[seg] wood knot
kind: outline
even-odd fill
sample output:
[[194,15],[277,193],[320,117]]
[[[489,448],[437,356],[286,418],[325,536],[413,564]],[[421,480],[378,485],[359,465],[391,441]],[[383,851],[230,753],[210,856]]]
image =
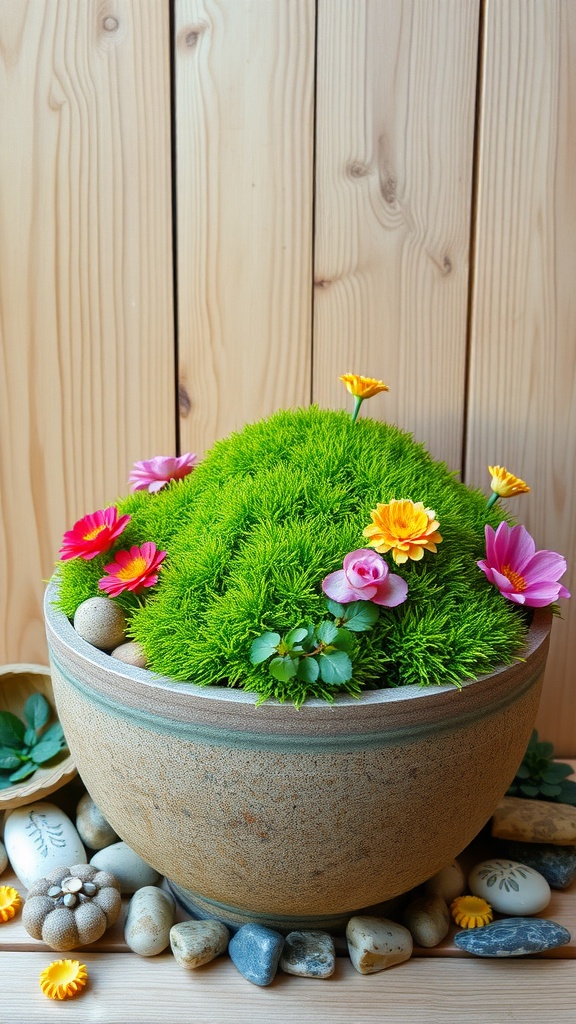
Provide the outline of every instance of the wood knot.
[[178,391],[178,401],[179,411],[181,418],[186,418],[189,416],[191,409],[191,400],[186,388],[183,384],[179,384]]
[[350,178],[357,179],[362,178],[368,175],[370,170],[367,165],[359,161],[353,161],[347,165],[346,170],[347,173]]
[[189,52],[197,46],[201,35],[207,26],[203,24],[196,24],[198,25],[187,26],[180,31],[178,38],[178,42],[181,49]]
[[380,184],[380,191],[383,198],[386,203],[392,205],[396,203],[397,197],[397,179],[392,176],[387,176],[381,179]]
[[117,18],[110,15],[108,15],[103,18],[102,23],[103,30],[109,33],[112,33],[118,30],[119,26],[119,22]]

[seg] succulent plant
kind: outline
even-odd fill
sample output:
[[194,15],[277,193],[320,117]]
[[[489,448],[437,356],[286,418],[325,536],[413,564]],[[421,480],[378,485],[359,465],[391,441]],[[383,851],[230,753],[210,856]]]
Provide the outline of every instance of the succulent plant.
[[559,802],[576,806],[576,783],[566,778],[574,772],[571,765],[554,760],[554,748],[552,743],[539,740],[537,731],[533,730],[525,755],[507,794],[508,795]]

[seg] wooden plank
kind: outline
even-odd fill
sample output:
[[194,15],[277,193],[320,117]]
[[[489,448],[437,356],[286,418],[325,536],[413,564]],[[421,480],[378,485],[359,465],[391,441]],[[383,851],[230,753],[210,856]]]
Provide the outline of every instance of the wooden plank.
[[0,379],[0,452],[2,471],[0,546],[3,576],[0,594],[0,659],[5,662],[47,662],[41,606],[44,580],[50,576],[63,533],[82,515],[104,505],[127,489],[127,476],[133,460],[175,449],[170,207],[169,12],[165,4],[63,0],[9,0],[0,6]]
[[[509,508],[532,533],[538,547],[561,551],[569,559],[569,572],[563,582],[574,592],[576,580],[576,294],[573,281],[576,264],[576,93],[574,74],[576,55],[576,5],[562,0],[487,0],[482,84],[474,288],[471,335],[467,481],[488,490],[487,464],[501,463],[530,483],[533,492],[509,503]],[[538,726],[541,735],[554,743],[559,756],[576,754],[576,702],[574,698],[574,664],[576,660],[576,603],[562,602],[563,622],[555,623]]]
[[2,1007],[6,1020],[31,1023],[65,1019],[73,1024],[107,1020],[127,1024],[155,1024],[166,1017],[173,1024],[214,1024],[281,1021],[285,1024],[346,1024],[350,1021],[379,1024],[474,1024],[480,1021],[519,1020],[541,1024],[573,1024],[576,993],[576,975],[573,964],[565,961],[503,960],[411,960],[380,973],[362,977],[347,960],[339,959],[336,973],[325,982],[279,974],[268,988],[258,988],[244,979],[229,960],[223,958],[192,972],[185,972],[167,952],[148,959],[107,954],[83,954],[80,959],[87,967],[90,979],[83,994],[62,1004],[43,997],[38,982],[39,974],[50,962],[49,954],[6,953],[2,955]]
[[314,42],[315,0],[301,0],[297,3],[272,3],[262,0],[176,0],[176,134],[178,201],[177,205],[180,411],[182,449],[200,452],[219,437],[281,407],[308,403],[310,393],[310,361]]
[[318,18],[318,65],[313,398],[322,405],[348,407],[348,397],[337,377],[348,371],[379,377],[388,382],[391,392],[364,406],[364,414],[393,422],[410,431],[453,468],[460,468],[464,402],[474,119],[479,8],[478,0],[403,0],[363,0],[342,4],[320,0]]

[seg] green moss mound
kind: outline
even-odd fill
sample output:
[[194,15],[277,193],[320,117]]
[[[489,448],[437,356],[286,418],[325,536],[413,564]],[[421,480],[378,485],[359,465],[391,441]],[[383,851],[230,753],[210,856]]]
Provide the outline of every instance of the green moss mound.
[[[460,484],[444,464],[433,461],[422,445],[394,426],[363,418],[353,424],[348,414],[314,408],[281,412],[217,443],[191,475],[153,495],[143,491],[117,502],[118,510],[133,517],[112,552],[91,561],[76,560],[60,564],[60,607],[71,619],[80,601],[99,593],[97,583],[115,550],[151,539],[168,554],[157,586],[147,594],[143,607],[134,608],[130,598],[117,598],[130,612],[129,636],[143,644],[151,670],[183,681],[244,687],[261,695],[301,703],[308,697],[332,698],[339,688],[357,695],[362,687],[461,683],[520,655],[527,628],[525,617],[493,588],[475,564],[485,554],[484,523],[496,526],[504,514],[494,509],[487,513],[485,495]],[[443,540],[436,555],[426,551],[423,560],[396,567],[388,554],[389,567],[408,581],[408,601],[394,609],[382,609],[375,627],[353,638],[353,678],[340,687],[294,679],[284,682],[273,679],[266,666],[250,662],[251,642],[265,631],[284,632],[328,617],[321,582],[328,573],[341,568],[344,555],[368,544],[361,534],[378,502],[407,497],[435,510]]]

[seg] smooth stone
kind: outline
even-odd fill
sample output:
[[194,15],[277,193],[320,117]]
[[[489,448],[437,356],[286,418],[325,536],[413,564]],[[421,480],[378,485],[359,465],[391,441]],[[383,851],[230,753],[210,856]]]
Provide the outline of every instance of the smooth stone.
[[510,841],[505,844],[505,852],[510,858],[526,864],[541,874],[547,881],[551,888],[560,890],[568,887],[576,877],[576,846],[561,846],[549,844],[521,843]]
[[456,898],[464,893],[466,889],[466,876],[458,860],[454,860],[444,867],[427,881],[424,886],[424,891],[426,895],[433,896],[440,896],[448,905]]
[[93,597],[86,600],[79,605],[74,616],[73,625],[79,635],[90,644],[102,650],[108,651],[115,648],[123,642],[126,625],[126,617],[122,607],[109,598],[101,597]]
[[171,949],[178,964],[186,969],[192,970],[213,960],[226,951],[230,938],[230,933],[222,922],[211,919],[205,920],[190,920],[174,924],[170,930],[169,938]]
[[505,797],[500,802],[492,818],[492,835],[496,838],[537,843],[547,843],[557,845],[576,845],[576,807],[569,805],[540,800],[533,800],[515,797]]
[[49,802],[38,802],[15,809],[7,815],[5,824],[4,843],[7,855],[14,871],[21,883],[28,889],[36,879],[43,877],[54,868],[75,864],[86,863],[86,853],[80,837],[72,822],[60,808]]
[[554,922],[539,918],[518,917],[502,919],[479,928],[462,930],[454,936],[455,944],[460,948],[477,956],[492,957],[521,956],[533,954],[564,945],[570,941],[571,936],[568,930]]
[[6,869],[8,865],[8,858],[5,847],[0,840],[0,874],[2,874]]
[[76,828],[86,846],[96,851],[112,844],[119,838],[87,792],[79,801],[76,811]]
[[355,969],[362,974],[375,973],[409,959],[412,953],[413,941],[409,930],[401,925],[386,919],[364,916],[355,916],[349,920],[346,931],[350,958]]
[[124,842],[120,841],[100,850],[91,857],[90,862],[101,870],[108,871],[116,877],[121,887],[121,893],[125,895],[134,893],[139,889],[146,886],[154,886],[161,878],[160,874],[150,866],[134,851]]
[[324,979],[330,977],[335,971],[335,948],[333,939],[329,934],[321,931],[294,931],[287,935],[280,961],[280,968],[286,973],[297,976]]
[[285,940],[283,936],[275,931],[261,925],[249,923],[240,927],[230,940],[228,950],[231,959],[238,970],[245,978],[254,984],[262,987],[270,985],[276,975]]
[[130,901],[125,923],[124,938],[129,947],[140,956],[156,956],[170,945],[170,931],[174,923],[175,911],[175,901],[169,892],[152,885],[147,885],[135,892]]
[[120,645],[110,652],[112,657],[125,663],[136,667],[143,668],[147,668],[147,659],[141,644],[136,641],[130,641]]
[[411,933],[414,943],[422,947],[431,948],[439,944],[447,936],[451,922],[451,917],[447,904],[441,896],[436,895],[430,896],[424,895],[415,898],[404,911],[402,922]]
[[538,913],[547,907],[551,898],[550,886],[544,877],[538,872],[526,865],[502,858],[494,858],[477,864],[470,872],[468,880],[470,891],[476,896],[485,899],[496,912],[509,915],[526,916]]

